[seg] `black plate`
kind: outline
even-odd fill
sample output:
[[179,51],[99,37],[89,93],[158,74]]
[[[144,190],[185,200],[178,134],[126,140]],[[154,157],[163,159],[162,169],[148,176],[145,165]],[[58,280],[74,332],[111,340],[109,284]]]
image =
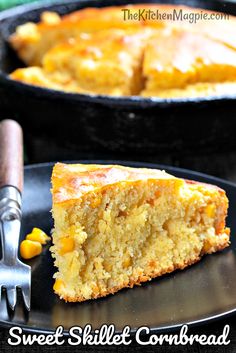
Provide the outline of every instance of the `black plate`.
[[[156,155],[170,152],[178,156],[194,151],[208,151],[220,149],[216,141],[221,141],[220,148],[228,149],[236,146],[236,140],[234,135],[235,125],[235,107],[236,95],[217,98],[212,97],[191,99],[145,99],[141,97],[125,98],[114,98],[106,96],[94,96],[67,93],[36,87],[13,81],[8,79],[7,74],[23,64],[19,62],[16,55],[7,44],[7,39],[17,26],[28,21],[38,22],[41,13],[45,10],[56,11],[61,14],[69,13],[75,10],[87,7],[97,7],[128,4],[130,0],[72,0],[64,1],[60,0],[56,5],[45,2],[34,5],[25,5],[3,12],[0,16],[0,111],[18,120],[24,128],[26,141],[29,148],[31,162],[40,161],[56,160],[60,158],[71,159],[78,158],[78,152],[83,159],[91,149],[97,152],[97,158],[108,151],[113,151],[113,158],[121,158],[119,154],[128,152],[131,156],[143,152]],[[164,3],[185,4],[195,7],[206,8],[236,14],[236,3],[231,1],[206,0],[132,0],[132,3]],[[50,143],[50,148],[45,147]]]
[[[230,201],[229,215],[227,222],[232,232],[232,242],[231,247],[222,252],[204,257],[200,262],[185,270],[176,272],[132,289],[125,289],[112,296],[88,302],[71,304],[61,301],[52,291],[53,282],[52,277],[54,271],[53,263],[49,252],[46,248],[42,255],[31,261],[32,271],[32,309],[28,316],[18,304],[14,316],[7,311],[5,300],[0,303],[0,325],[5,326],[19,325],[30,331],[45,332],[50,332],[59,325],[63,325],[66,330],[73,325],[85,326],[88,322],[95,328],[99,327],[104,323],[114,323],[118,332],[127,324],[134,330],[140,326],[147,325],[154,331],[170,330],[176,328],[185,323],[197,324],[221,317],[234,312],[236,308],[236,283],[235,279],[236,267],[236,242],[234,236],[236,229],[236,219],[235,215],[236,203],[236,186],[223,180],[186,170],[158,165],[139,163],[128,163],[128,165],[165,169],[176,176],[215,184],[225,189]],[[49,233],[52,226],[52,220],[49,212],[51,207],[50,180],[52,164],[43,164],[25,167],[25,185],[23,201],[23,213],[22,236],[31,231],[32,227],[37,226]],[[127,163],[118,162],[122,164],[127,165]]]

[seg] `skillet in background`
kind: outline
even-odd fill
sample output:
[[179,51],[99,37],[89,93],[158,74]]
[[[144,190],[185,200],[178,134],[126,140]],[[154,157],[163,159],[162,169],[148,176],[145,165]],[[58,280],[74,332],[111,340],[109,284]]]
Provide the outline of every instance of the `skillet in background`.
[[[191,161],[192,155],[204,156],[211,153],[227,152],[236,148],[235,129],[235,118],[236,96],[226,96],[215,99],[210,97],[201,99],[151,99],[138,97],[126,98],[114,98],[106,96],[94,96],[66,93],[30,86],[9,80],[6,74],[23,65],[7,44],[7,39],[17,26],[28,21],[38,21],[41,12],[47,10],[65,14],[86,7],[96,6],[97,7],[128,4],[126,0],[70,0],[65,4],[64,0],[53,4],[45,2],[35,5],[25,5],[5,11],[0,14],[0,110],[1,116],[7,116],[18,120],[24,128],[27,149],[30,162],[37,162],[60,159],[91,158],[115,158],[149,160],[179,165],[183,157]],[[135,0],[131,3],[171,3],[182,4],[225,12],[236,15],[236,3],[228,1],[224,2],[216,0],[168,1]],[[216,175],[217,171],[206,168],[199,168]],[[187,166],[195,169],[191,162]],[[209,165],[209,157],[204,164]]]

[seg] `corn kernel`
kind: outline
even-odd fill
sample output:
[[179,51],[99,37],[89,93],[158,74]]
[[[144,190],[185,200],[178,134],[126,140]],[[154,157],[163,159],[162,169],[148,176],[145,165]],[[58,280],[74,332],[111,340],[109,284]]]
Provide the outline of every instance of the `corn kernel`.
[[161,195],[161,191],[160,190],[156,190],[155,195],[156,198],[159,198]]
[[208,206],[207,204],[205,211],[208,217],[213,218],[215,217],[215,205],[213,204],[209,204]]
[[112,269],[112,264],[107,261],[105,261],[103,262],[103,266],[105,270],[105,271],[110,272]]
[[95,295],[98,295],[100,292],[98,285],[94,284],[92,287],[93,289],[93,293],[94,291]]
[[123,266],[124,268],[128,268],[131,264],[131,257],[128,255],[127,255],[124,260],[123,262]]
[[42,252],[42,246],[39,242],[28,240],[23,240],[20,245],[20,254],[22,258],[26,259],[30,259],[38,255]]
[[44,245],[45,244],[51,239],[50,237],[46,235],[47,234],[40,229],[38,228],[33,228],[32,232],[26,236],[26,239],[29,240],[36,241]]
[[96,207],[100,206],[102,200],[100,199],[102,198],[97,198],[99,197],[92,199],[90,203],[90,204],[92,208],[96,208]]
[[73,238],[65,237],[60,240],[60,254],[63,255],[66,253],[73,251],[75,246],[74,241],[74,239]]
[[64,282],[60,279],[56,279],[54,285],[53,286],[53,290],[56,292],[60,290],[64,285]]
[[212,245],[209,241],[205,241],[203,247],[202,251],[205,253],[208,253],[212,246]]

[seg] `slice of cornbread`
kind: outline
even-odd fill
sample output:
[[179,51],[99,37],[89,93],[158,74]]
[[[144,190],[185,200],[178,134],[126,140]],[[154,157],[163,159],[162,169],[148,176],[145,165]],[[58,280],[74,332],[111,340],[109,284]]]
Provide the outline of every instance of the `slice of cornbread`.
[[43,68],[37,67],[18,69],[11,74],[11,78],[28,83],[56,89],[61,89],[67,91],[86,93],[108,94],[116,96],[135,95],[139,93],[142,87],[143,82],[141,72],[142,70],[141,65],[144,45],[143,41],[149,34],[148,30],[137,31],[129,30],[125,31],[121,30],[112,29],[90,34],[82,34],[75,39],[71,39],[63,43],[58,45],[45,54],[43,61]]
[[236,51],[219,42],[210,39],[200,34],[175,29],[170,31],[164,31],[160,32],[156,35],[154,34],[147,44],[144,55],[143,70],[143,75],[146,80],[145,90],[150,91],[173,88],[182,88],[189,84],[208,82],[215,82],[236,81]]
[[229,245],[229,229],[225,227],[225,221],[228,205],[228,201],[224,191],[214,186],[182,180],[159,170],[134,168],[112,165],[69,165],[58,163],[54,167],[52,175],[53,216],[55,224],[53,234],[53,245],[51,249],[58,271],[55,275],[56,281],[53,289],[59,296],[67,301],[82,301],[102,297],[126,287],[131,287],[166,273],[183,268],[198,261],[202,255],[223,249]]
[[48,73],[59,73],[64,74],[75,79],[80,89],[93,93],[117,95],[134,95],[139,93],[142,86],[141,66],[143,54],[144,40],[150,35],[148,30],[137,31],[129,30],[110,29],[91,34],[82,34],[77,38],[61,44],[55,47],[44,56],[43,63],[44,70]]

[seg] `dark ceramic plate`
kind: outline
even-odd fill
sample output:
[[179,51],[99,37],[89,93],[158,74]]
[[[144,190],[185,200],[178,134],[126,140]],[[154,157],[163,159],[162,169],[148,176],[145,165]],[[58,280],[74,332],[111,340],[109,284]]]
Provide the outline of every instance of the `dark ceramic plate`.
[[[236,229],[236,219],[235,215],[236,203],[236,186],[228,182],[205,175],[181,169],[140,163],[128,163],[132,166],[146,166],[152,168],[163,168],[177,176],[215,184],[225,189],[230,200],[229,216],[227,222],[232,231],[232,242],[231,247],[220,253],[205,257],[197,264],[183,271],[179,271],[155,280],[133,289],[125,289],[112,296],[82,303],[70,304],[62,301],[52,292],[54,266],[49,252],[46,248],[42,255],[31,261],[32,271],[32,308],[28,316],[23,310],[23,306],[19,303],[14,315],[7,311],[5,299],[0,303],[0,325],[5,326],[19,325],[29,331],[44,332],[50,332],[59,325],[63,325],[66,330],[74,325],[85,326],[88,322],[95,328],[99,327],[104,323],[114,323],[118,332],[127,324],[134,330],[140,326],[147,325],[154,331],[161,331],[176,328],[185,323],[198,324],[232,313],[236,310],[236,283],[235,279],[236,267],[236,242],[234,236]],[[51,204],[50,187],[50,179],[52,163],[25,167],[25,185],[23,201],[23,213],[22,236],[31,230],[35,225],[49,232],[52,227],[52,221],[50,213]]]
[[99,7],[115,5],[124,5],[128,3],[167,3],[180,4],[226,12],[230,14],[236,15],[236,3],[233,1],[207,0],[68,0],[58,0],[56,4],[44,1],[35,4],[25,5],[8,10],[0,14],[0,113],[8,115],[19,121],[24,129],[25,139],[29,152],[30,162],[42,162],[46,160],[69,159],[82,158],[89,159],[88,155],[91,150],[96,151],[96,156],[91,158],[99,158],[110,150],[114,159],[119,159],[122,153],[131,155],[130,159],[138,153],[143,154],[161,155],[170,152],[178,156],[195,151],[204,153],[219,149],[217,141],[221,141],[220,149],[229,150],[236,147],[235,130],[235,108],[236,94],[218,97],[175,99],[169,99],[133,97],[122,97],[96,96],[66,93],[27,85],[8,79],[8,73],[23,65],[7,44],[8,37],[14,32],[17,26],[28,21],[38,22],[42,11],[56,11],[62,15],[85,7]]

